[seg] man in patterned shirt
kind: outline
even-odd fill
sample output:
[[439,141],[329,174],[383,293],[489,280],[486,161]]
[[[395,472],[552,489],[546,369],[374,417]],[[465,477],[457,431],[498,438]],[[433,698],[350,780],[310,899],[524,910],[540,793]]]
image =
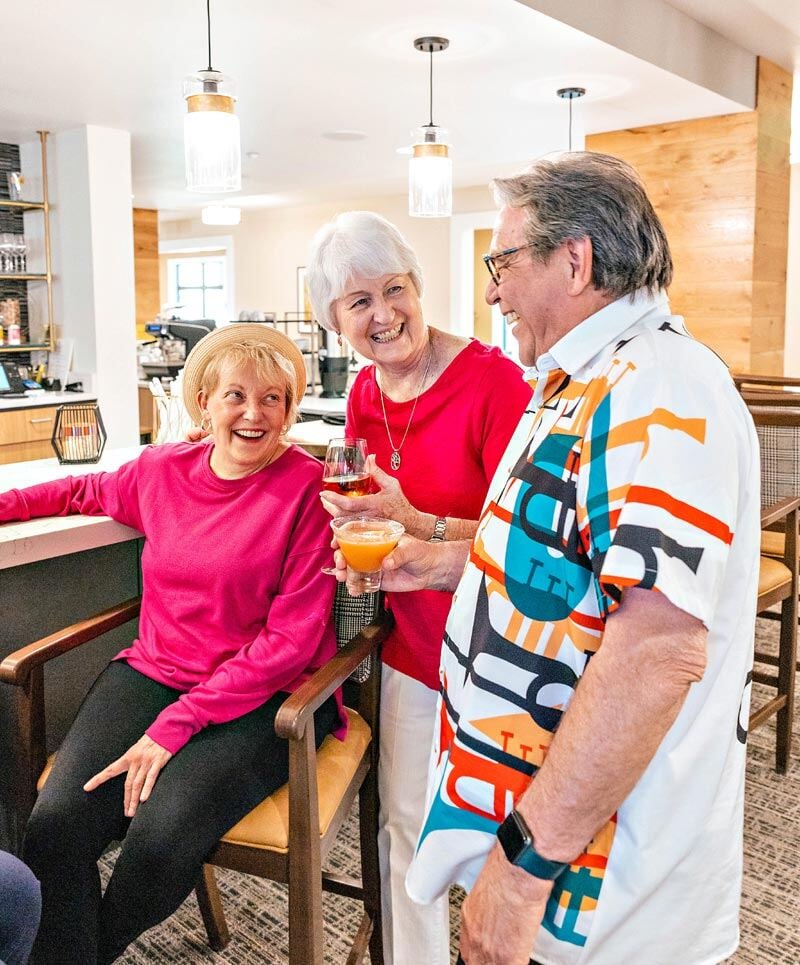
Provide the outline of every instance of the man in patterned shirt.
[[486,296],[511,322],[535,394],[493,479],[473,543],[403,541],[385,564],[385,589],[457,588],[443,644],[438,732],[431,760],[427,814],[407,883],[412,898],[429,902],[457,881],[471,892],[463,905],[461,952],[466,965],[541,963],[548,965],[702,965],[726,959],[737,947],[745,751],[759,546],[759,465],[755,431],[724,364],[671,314],[665,292],[673,274],[667,238],[635,171],[616,157],[576,152],[536,163],[528,172],[493,184],[501,206],[487,262],[491,277]]

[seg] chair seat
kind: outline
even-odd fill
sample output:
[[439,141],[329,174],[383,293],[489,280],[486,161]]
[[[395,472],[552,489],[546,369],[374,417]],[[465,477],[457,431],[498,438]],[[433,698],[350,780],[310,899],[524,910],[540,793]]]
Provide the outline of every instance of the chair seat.
[[761,538],[761,554],[770,557],[784,558],[785,546],[785,534],[782,532],[762,531]]
[[[343,742],[328,734],[317,753],[317,772],[320,833],[324,836],[371,740],[371,729],[356,711],[346,708],[349,719],[348,734]],[[289,796],[287,783],[251,811],[222,837],[223,842],[287,853],[289,837]]]
[[[341,741],[332,735],[326,737],[317,754],[317,770],[320,832],[323,837],[371,741],[371,729],[356,711],[345,708],[350,722],[345,740]],[[221,841],[284,853],[288,853],[289,796],[287,783],[251,811],[223,836]],[[51,755],[37,783],[37,789],[41,791],[51,771],[56,755]]]
[[765,556],[760,557],[758,592],[759,597],[783,586],[792,584],[792,572],[782,561]]

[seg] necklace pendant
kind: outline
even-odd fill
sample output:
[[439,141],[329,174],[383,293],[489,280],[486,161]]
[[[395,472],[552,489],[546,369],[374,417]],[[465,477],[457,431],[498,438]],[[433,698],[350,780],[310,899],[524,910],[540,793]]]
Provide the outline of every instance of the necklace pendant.
[[390,461],[391,468],[395,471],[399,470],[401,463],[401,457],[399,451],[393,450]]

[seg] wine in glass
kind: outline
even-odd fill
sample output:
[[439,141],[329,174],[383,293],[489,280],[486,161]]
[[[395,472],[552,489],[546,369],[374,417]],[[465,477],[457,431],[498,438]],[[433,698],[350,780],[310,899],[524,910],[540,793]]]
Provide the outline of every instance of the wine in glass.
[[352,497],[366,495],[370,490],[370,478],[365,466],[367,454],[366,440],[362,438],[342,438],[331,440],[327,449],[322,486],[324,490]]

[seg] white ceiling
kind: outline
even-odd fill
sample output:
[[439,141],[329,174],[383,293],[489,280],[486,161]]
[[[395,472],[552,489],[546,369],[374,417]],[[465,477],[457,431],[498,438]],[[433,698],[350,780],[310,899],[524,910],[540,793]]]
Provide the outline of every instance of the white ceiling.
[[[436,34],[450,38],[450,49],[434,57],[435,121],[450,130],[457,186],[485,183],[491,176],[517,169],[532,157],[567,146],[567,105],[554,96],[559,86],[585,86],[589,92],[576,108],[587,133],[730,112],[742,106],[510,0],[212,0],[213,63],[238,81],[243,152],[259,152],[258,159],[245,159],[242,195],[254,205],[299,203],[404,191],[407,161],[395,149],[409,143],[411,130],[427,121],[428,59],[411,46],[417,35]],[[132,139],[135,205],[185,214],[209,199],[184,191],[182,146],[183,76],[205,64],[205,0],[141,0],[126,4],[97,0],[28,0],[2,5],[3,53],[0,141],[27,140],[39,126],[57,132],[88,123],[130,130]],[[800,2],[796,0],[670,0],[671,5],[691,14],[751,51],[758,28],[762,51],[779,62],[793,56],[800,64]],[[322,133],[343,128],[364,131],[365,141],[328,141]],[[728,29],[727,18],[735,11],[737,25]]]

